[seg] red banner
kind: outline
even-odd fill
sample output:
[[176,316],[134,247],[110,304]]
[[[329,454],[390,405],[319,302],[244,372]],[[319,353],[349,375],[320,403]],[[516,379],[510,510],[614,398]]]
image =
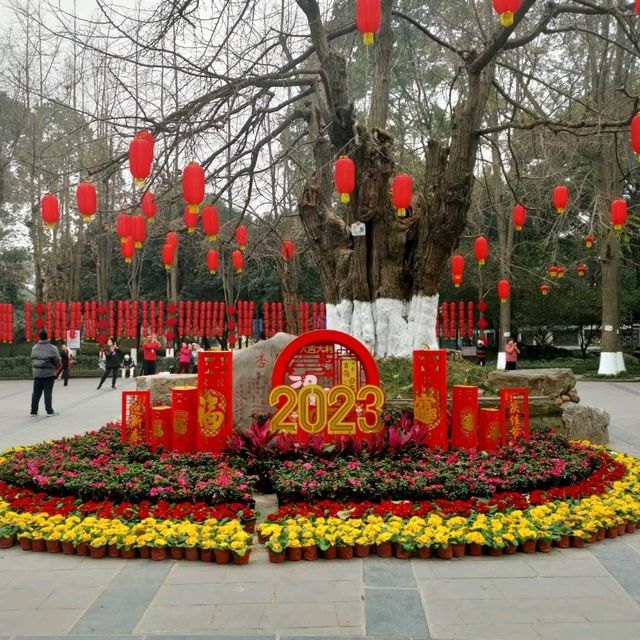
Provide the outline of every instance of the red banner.
[[501,445],[501,429],[500,410],[496,408],[481,408],[479,411],[479,426],[478,449],[486,451],[494,451]]
[[451,446],[455,449],[459,448],[476,449],[478,445],[478,387],[465,385],[454,385],[452,388],[452,439]]
[[232,435],[233,425],[232,352],[199,352],[198,357],[198,412],[197,447],[198,451],[221,451],[225,446],[227,439]]
[[503,445],[510,445],[523,438],[529,441],[529,420],[528,397],[528,389],[500,389],[501,427]]
[[122,406],[121,435],[122,443],[134,445],[143,444],[149,441],[150,397],[150,390],[142,391],[124,391],[122,394]]
[[414,421],[429,431],[424,442],[432,449],[448,450],[447,417],[447,356],[444,350],[422,350],[413,352]]
[[156,406],[151,408],[151,448],[154,453],[160,446],[166,451],[171,450],[171,442],[172,424],[171,420],[172,416],[171,407],[167,406]]
[[196,444],[198,399],[198,389],[194,386],[177,386],[172,389],[172,425],[171,448],[181,452],[194,451]]

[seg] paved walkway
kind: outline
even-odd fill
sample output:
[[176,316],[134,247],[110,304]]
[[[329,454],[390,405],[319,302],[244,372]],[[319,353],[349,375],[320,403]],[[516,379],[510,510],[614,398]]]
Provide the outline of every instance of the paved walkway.
[[[270,565],[262,548],[255,548],[249,567],[219,566],[204,563],[103,560],[22,552],[17,548],[0,552],[0,638],[43,635],[99,638],[142,637],[157,634],[173,638],[196,636],[289,639],[311,637],[481,639],[636,640],[640,637],[640,532],[583,549],[553,550],[550,554],[518,555],[498,558],[483,557],[449,561],[360,559],[289,563]],[[69,387],[56,386],[53,405],[61,414],[52,418],[29,418],[30,382],[0,382],[0,448],[33,442],[98,427],[119,414],[120,393],[109,390],[95,391],[95,380],[71,380]],[[640,383],[580,382],[579,392],[585,403],[607,408],[612,414],[612,442],[618,449],[640,455]],[[121,381],[119,388],[133,387],[133,383]]]

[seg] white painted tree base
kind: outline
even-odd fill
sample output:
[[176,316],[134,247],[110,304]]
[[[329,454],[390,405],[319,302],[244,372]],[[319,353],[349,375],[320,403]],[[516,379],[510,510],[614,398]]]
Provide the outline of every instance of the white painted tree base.
[[614,375],[626,371],[623,355],[621,351],[617,352],[601,352],[598,373],[600,375]]
[[326,304],[327,328],[341,331],[350,334],[365,344],[371,353],[379,357],[410,357],[413,350],[428,349],[437,349],[438,345],[435,330],[438,296],[414,296],[409,302],[393,299],[382,298],[373,302],[352,301],[344,300],[337,304]]
[[497,362],[496,369],[499,370],[505,370],[506,368],[506,353],[503,351],[499,351],[497,355]]

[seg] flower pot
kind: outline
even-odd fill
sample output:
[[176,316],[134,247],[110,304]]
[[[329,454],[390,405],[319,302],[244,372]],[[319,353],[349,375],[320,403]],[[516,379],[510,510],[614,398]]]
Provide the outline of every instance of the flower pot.
[[536,549],[536,541],[534,540],[528,540],[520,543],[520,551],[524,553],[534,553]]
[[547,553],[551,551],[552,547],[552,541],[548,540],[538,540],[537,543],[536,547],[537,551],[544,553]]
[[249,533],[253,534],[255,531],[256,524],[256,520],[255,518],[243,521],[243,526],[245,530]]
[[437,552],[438,557],[442,559],[449,560],[453,558],[453,552],[452,545],[448,545],[445,547],[438,547]]
[[88,556],[90,552],[89,549],[89,545],[86,543],[79,543],[75,546],[77,555],[82,556]]
[[581,538],[578,536],[571,536],[570,539],[570,543],[571,547],[578,548],[583,548],[585,545],[585,541]]
[[169,554],[171,559],[176,560],[180,560],[184,559],[184,548],[182,547],[173,546],[169,548]]
[[624,523],[618,525],[618,535],[621,536],[626,534],[626,524]]
[[596,533],[595,533],[591,535],[587,541],[588,543],[592,544],[596,542],[598,540],[597,535]]
[[116,558],[120,557],[120,551],[117,546],[116,544],[108,544],[107,549],[107,555],[112,558]]
[[156,561],[161,561],[167,559],[167,551],[166,547],[151,547],[151,560]]
[[268,551],[269,557],[269,561],[272,563],[280,563],[284,562],[286,558],[285,556],[285,552],[284,550],[280,552],[275,552],[270,549]]
[[569,535],[562,535],[559,539],[554,541],[554,545],[559,548],[568,548],[570,545],[570,539]]
[[12,535],[4,537],[0,537],[0,549],[4,549],[11,548],[14,544],[15,540],[15,536],[13,533]]
[[214,549],[213,551],[215,563],[223,565],[229,563],[231,559],[231,551],[228,549]]
[[356,543],[354,546],[354,556],[360,558],[368,557],[370,553],[370,545],[364,545]]
[[467,548],[466,550],[467,545],[464,543],[453,543],[452,546],[451,544],[452,548],[453,557],[462,557],[467,554],[466,553]]
[[302,548],[302,554],[303,560],[310,561],[317,560],[318,556],[318,549],[316,545],[307,546]]
[[337,546],[333,545],[332,545],[322,552],[323,557],[327,559],[335,559],[337,556]]
[[63,554],[68,555],[72,555],[76,553],[76,550],[73,544],[73,542],[69,541],[62,541],[61,545]]
[[46,540],[46,549],[48,553],[60,553],[62,549],[61,548],[61,544],[60,540]]
[[206,549],[202,548],[200,551],[200,560],[203,562],[213,562],[214,560],[214,550],[212,549]]
[[337,548],[337,552],[338,558],[343,559],[349,559],[353,558],[354,551],[353,546],[347,546],[339,545]]
[[32,539],[31,545],[32,551],[39,552],[46,552],[46,543],[44,539]]
[[286,559],[289,561],[298,561],[302,560],[302,547],[286,547]]
[[427,559],[431,558],[432,554],[432,550],[431,547],[419,547],[418,546],[417,553],[418,558],[423,559]]
[[626,528],[626,533],[631,533],[635,532],[636,528],[636,524],[631,522],[627,522],[625,526]]
[[391,542],[386,542],[382,543],[377,543],[377,556],[384,558],[388,558],[392,557],[393,548]]
[[105,544],[101,546],[97,547],[90,546],[90,557],[95,559],[102,558],[106,557],[107,548]]
[[600,527],[596,535],[596,540],[601,541],[605,539],[607,530],[603,527]]
[[261,531],[258,531],[257,536],[258,541],[260,544],[264,544],[268,538],[267,536],[263,535]]
[[509,545],[506,545],[503,549],[503,553],[506,554],[515,554],[517,550],[517,545],[513,544]]
[[28,551],[32,550],[32,540],[28,538],[24,537],[23,537],[21,538],[20,539],[20,545],[22,550]]
[[618,526],[614,526],[607,529],[606,530],[606,537],[609,538],[617,538],[618,536]]
[[233,558],[234,564],[239,565],[247,565],[249,562],[251,550],[247,549],[245,553],[241,555],[235,552],[232,552],[232,556]]
[[120,557],[124,559],[134,559],[136,556],[136,549],[134,548],[124,549],[126,548],[122,548],[118,551],[120,551]]
[[490,546],[486,547],[488,556],[493,556],[495,557],[500,556],[504,553],[502,548],[493,547]]
[[400,559],[404,559],[406,560],[411,559],[412,555],[412,552],[404,549],[399,543],[395,543],[395,556]]
[[184,550],[184,559],[188,561],[195,561],[199,560],[199,548],[195,547],[185,547]]
[[151,556],[151,548],[146,545],[142,546],[138,548],[139,557],[145,559],[149,559]]
[[467,543],[467,555],[474,556],[481,556],[483,551],[482,546],[481,544],[475,543]]

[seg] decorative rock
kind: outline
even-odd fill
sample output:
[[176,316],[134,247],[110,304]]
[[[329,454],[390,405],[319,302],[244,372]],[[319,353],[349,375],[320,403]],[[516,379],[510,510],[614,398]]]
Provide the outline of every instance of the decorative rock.
[[570,396],[566,394],[562,394],[561,398],[563,403],[566,402],[570,402],[571,400]]
[[575,390],[573,390],[568,393],[569,398],[571,402],[578,403],[580,402],[580,398]]
[[161,374],[151,376],[140,376],[136,378],[137,390],[144,390],[149,389],[151,393],[151,402],[152,406],[162,405],[171,406],[171,390],[177,386],[197,386],[197,374],[175,374],[167,375]]
[[597,444],[605,444],[609,441],[608,427],[610,419],[609,413],[599,408],[589,407],[571,402],[563,405],[562,424],[559,429],[564,435],[571,439],[585,439]]
[[525,388],[529,390],[530,396],[545,396],[553,398],[566,394],[575,387],[576,380],[571,368],[562,368],[554,369],[549,368],[545,369],[524,369],[512,371],[499,371],[491,372],[488,376],[488,382],[495,389],[508,388]]
[[556,405],[556,406],[560,407],[563,405],[563,401],[561,397],[558,397],[553,400],[553,401]]

